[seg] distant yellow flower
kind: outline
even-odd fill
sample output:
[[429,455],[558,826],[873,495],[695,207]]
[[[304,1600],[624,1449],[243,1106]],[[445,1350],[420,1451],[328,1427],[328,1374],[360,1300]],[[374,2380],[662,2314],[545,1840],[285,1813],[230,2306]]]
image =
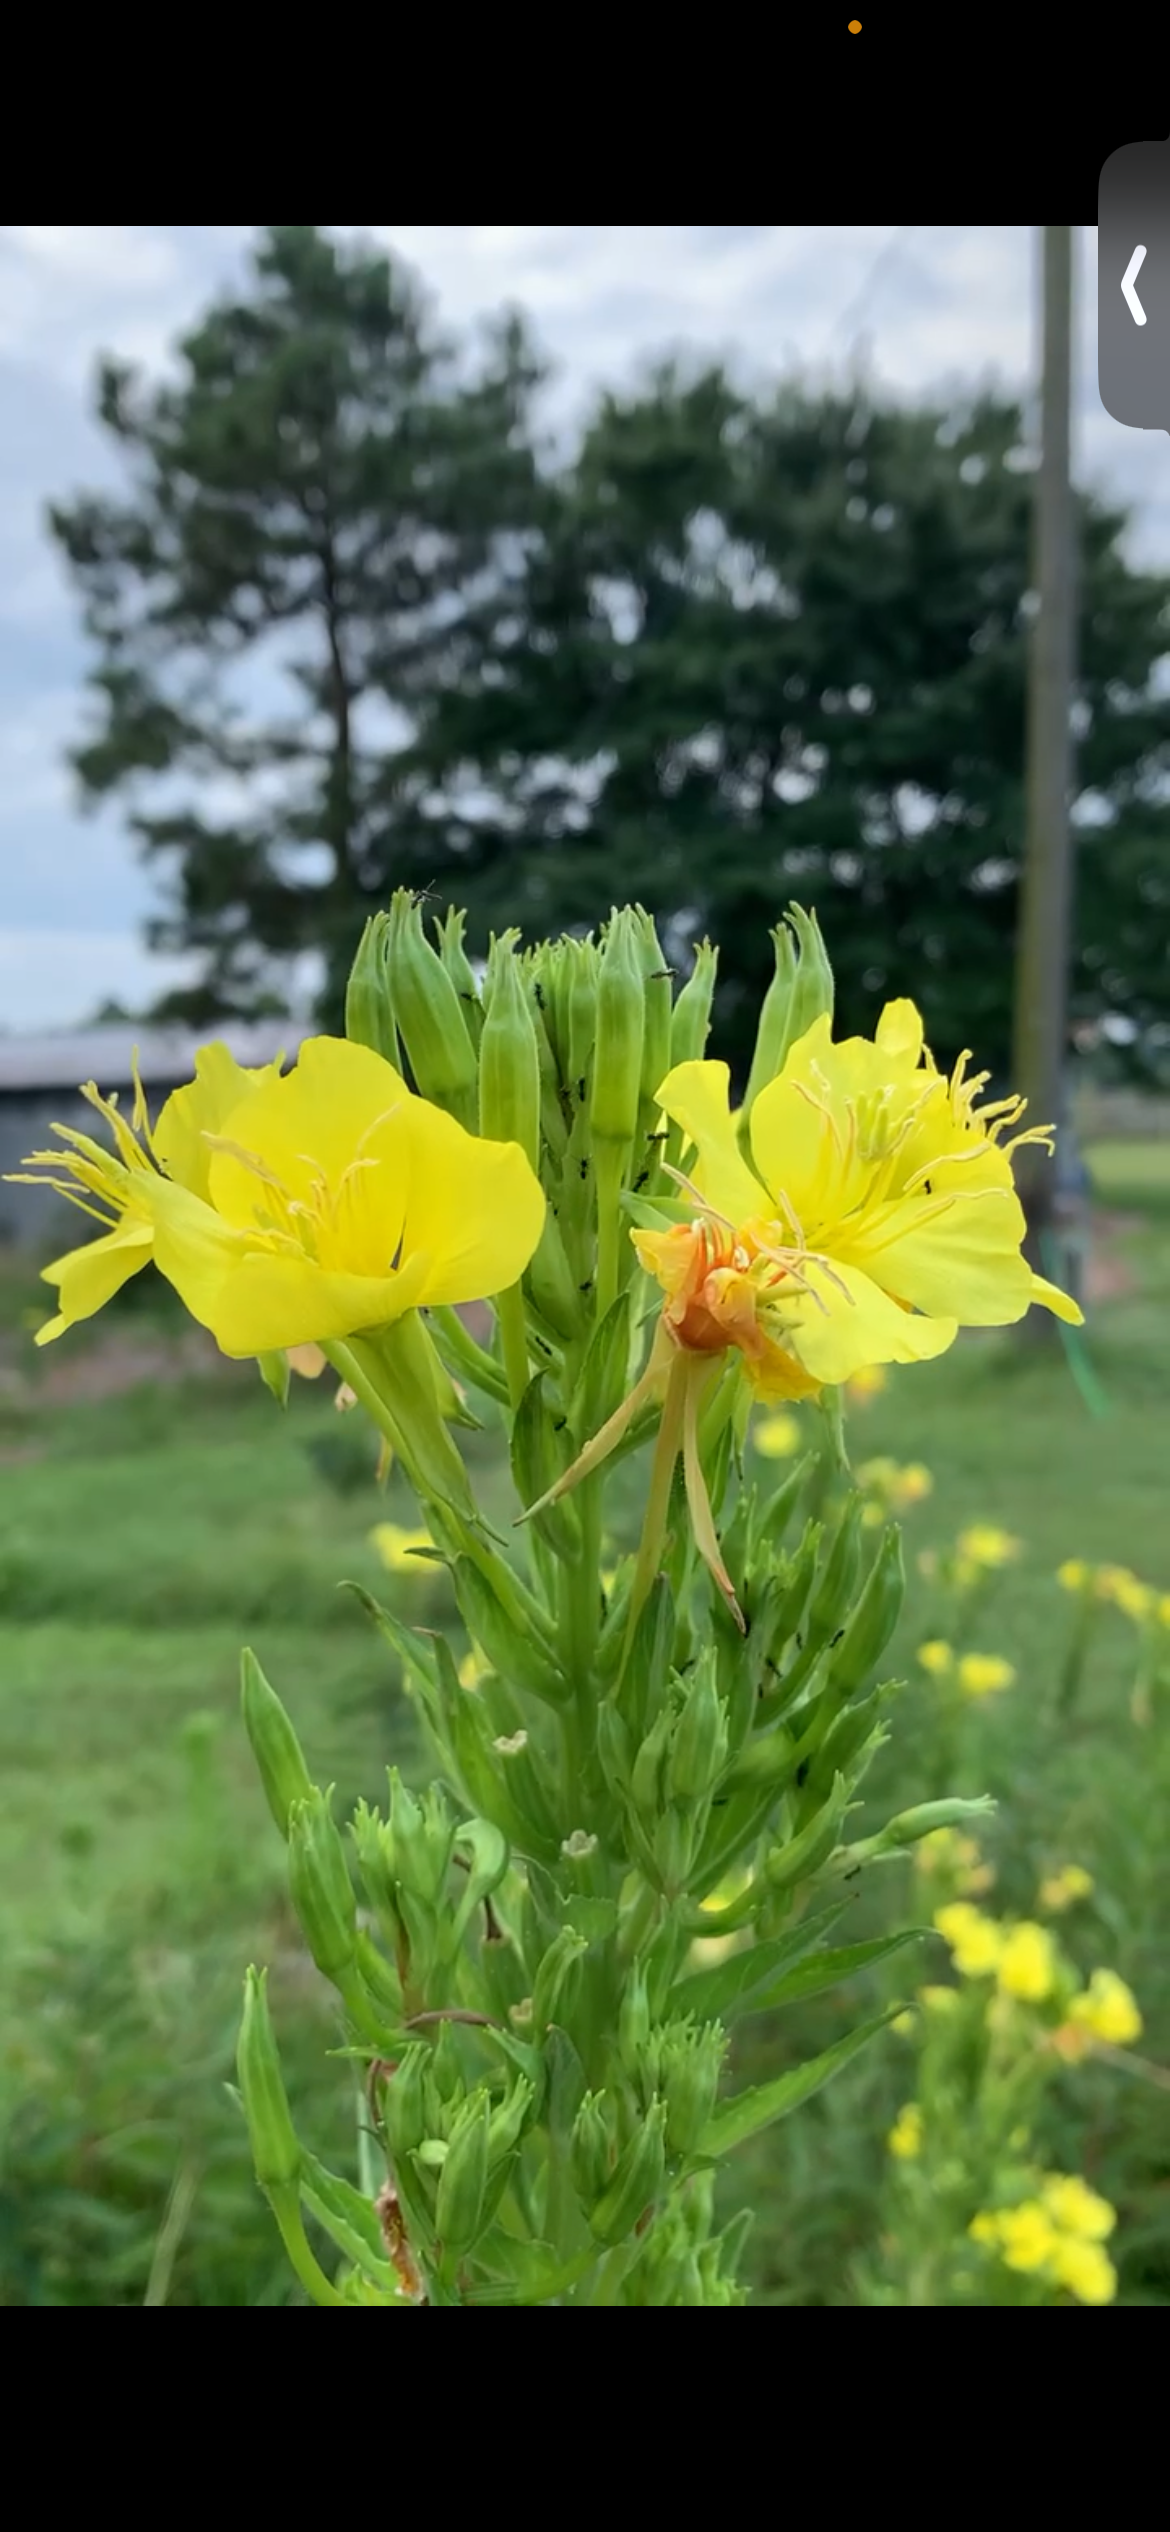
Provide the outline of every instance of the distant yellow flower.
[[991,1887],[995,1878],[994,1869],[982,1862],[977,1841],[951,1828],[943,1828],[930,1833],[917,1848],[918,1870],[928,1876],[944,1876],[959,1883],[962,1893],[968,1897],[977,1895]]
[[1021,1542],[1001,1528],[987,1524],[974,1524],[960,1533],[957,1543],[959,1555],[977,1569],[990,1571],[1001,1568],[1018,1558],[1021,1552]]
[[1086,1565],[1083,1557],[1067,1557],[1063,1564],[1056,1568],[1056,1577],[1062,1590],[1087,1590],[1091,1581],[1091,1565]]
[[905,2160],[917,2158],[922,2149],[924,2126],[921,2108],[915,2103],[909,2103],[902,2108],[887,2138],[888,2151],[897,2158]]
[[1117,2276],[1115,2268],[1099,2243],[1065,2235],[1057,2241],[1050,2256],[1055,2279],[1085,2305],[1102,2306],[1111,2302],[1116,2292]]
[[997,1979],[1001,1992],[1020,2001],[1039,2003],[1050,1993],[1055,1982],[1057,1965],[1052,1939],[1046,1929],[1031,1921],[1023,1921],[1011,1927],[1004,1937],[997,1965]]
[[920,1463],[900,1465],[890,1458],[876,1458],[857,1470],[857,1483],[868,1497],[863,1516],[867,1526],[874,1526],[889,1512],[901,1512],[924,1500],[932,1491],[933,1481],[930,1471]]
[[965,1695],[976,1698],[996,1693],[1012,1685],[1017,1677],[1013,1666],[1000,1657],[969,1652],[960,1659],[958,1667],[959,1685]]
[[1094,1888],[1093,1878],[1082,1866],[1071,1864],[1046,1878],[1041,1884],[1038,1903],[1047,1913],[1062,1913],[1078,1900],[1088,1896]]
[[1132,1992],[1123,1980],[1108,1968],[1099,1968],[1092,1973],[1087,1989],[1074,1999],[1069,2008],[1069,2021],[1089,2037],[1110,2046],[1126,2047],[1141,2036],[1144,2023]]
[[866,1404],[888,1387],[888,1374],[879,1364],[861,1366],[846,1383],[847,1394],[851,1401],[858,1404]]
[[1061,1587],[1071,1593],[1079,1593],[1086,1589],[1093,1577],[1093,1569],[1082,1560],[1078,1559],[1067,1560],[1058,1568],[1056,1577]]
[[762,1420],[754,1429],[755,1446],[765,1458],[776,1459],[794,1456],[800,1447],[801,1437],[800,1427],[795,1417],[787,1413],[779,1412]]
[[459,1664],[457,1674],[460,1686],[468,1692],[474,1692],[485,1677],[489,1675],[491,1666],[478,1646],[473,1645]]
[[958,1992],[954,1987],[938,1984],[924,1986],[919,1992],[919,2001],[929,2012],[944,2013],[952,2011],[958,2005]]
[[1008,2266],[1022,2273],[1034,2273],[1049,2265],[1060,2237],[1045,2207],[1034,2200],[1000,2212],[996,2228],[1001,2255]]
[[1133,1621],[1140,1623],[1148,1617],[1155,1604],[1155,1594],[1127,1568],[1116,1566],[1105,1566],[1099,1570],[1097,1586],[1100,1596],[1107,1599]]
[[919,1647],[917,1657],[920,1664],[931,1676],[940,1677],[947,1675],[953,1667],[954,1657],[951,1646],[941,1639],[931,1639]]
[[977,1978],[991,1975],[997,1970],[1003,1949],[1004,1937],[999,1926],[967,1901],[956,1901],[938,1910],[933,1918],[934,1926],[950,1947],[956,1967],[962,1976]]
[[1080,2175],[1051,2175],[1044,2185],[1043,2199],[1053,2220],[1060,2230],[1086,2239],[1099,2241],[1108,2238],[1116,2224],[1116,2213],[1110,2204],[1090,2188]]
[[428,1529],[407,1530],[390,1523],[381,1523],[370,1530],[370,1539],[386,1569],[396,1574],[433,1575],[435,1570],[433,1562],[416,1554],[416,1550],[433,1548],[434,1542]]

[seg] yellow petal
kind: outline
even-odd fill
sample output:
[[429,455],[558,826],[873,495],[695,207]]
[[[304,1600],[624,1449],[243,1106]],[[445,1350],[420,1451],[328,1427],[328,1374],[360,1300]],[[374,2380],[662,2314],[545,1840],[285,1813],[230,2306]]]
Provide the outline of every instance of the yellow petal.
[[673,1068],[656,1095],[662,1111],[680,1126],[699,1157],[690,1173],[694,1183],[714,1211],[736,1224],[760,1215],[762,1188],[739,1153],[729,1104],[730,1072],[725,1062],[691,1061]]
[[407,1270],[417,1253],[426,1253],[427,1268],[420,1296],[422,1304],[457,1304],[496,1295],[516,1283],[536,1250],[544,1224],[547,1200],[521,1146],[471,1136],[447,1113],[421,1100],[412,1100],[397,1118],[410,1154],[409,1191],[402,1233],[403,1268]]
[[1072,1325],[1080,1326],[1084,1324],[1084,1314],[1075,1301],[1041,1276],[1033,1274],[1031,1286],[1031,1298],[1033,1302],[1048,1308],[1059,1318]]
[[170,1177],[196,1195],[207,1198],[211,1149],[204,1137],[207,1132],[220,1133],[228,1116],[254,1091],[279,1077],[279,1062],[250,1072],[239,1065],[226,1046],[218,1041],[199,1048],[195,1061],[195,1079],[172,1094],[163,1106],[153,1137],[153,1148]]
[[[334,1197],[336,1211],[320,1221],[328,1232],[329,1262],[377,1275],[389,1271],[400,1234],[405,1193],[397,1117],[403,1107],[416,1104],[398,1072],[373,1050],[342,1040],[321,1037],[305,1042],[294,1070],[252,1092],[223,1119],[219,1132],[234,1151],[214,1150],[209,1177],[211,1197],[225,1219],[242,1228],[283,1215],[279,1191],[294,1204],[315,1209],[322,1186]],[[240,1154],[252,1155],[260,1167],[249,1167]]]
[[902,999],[885,1004],[875,1030],[875,1043],[884,1055],[894,1057],[916,1068],[921,1060],[924,1034],[922,1018],[912,1001]]
[[60,1314],[37,1332],[36,1341],[40,1345],[53,1339],[68,1327],[95,1314],[135,1274],[150,1261],[154,1235],[150,1220],[128,1215],[114,1230],[63,1256],[43,1269],[43,1279],[57,1287]]
[[1032,1275],[1019,1250],[1025,1227],[1019,1200],[1008,1191],[991,1188],[955,1197],[913,1196],[877,1207],[835,1235],[834,1254],[863,1269],[899,1299],[931,1313],[951,1312],[967,1325],[1006,1325],[1023,1317],[1032,1297]]
[[796,1323],[783,1339],[812,1378],[832,1385],[848,1380],[863,1364],[895,1362],[904,1363],[933,1359],[952,1345],[959,1325],[955,1317],[920,1316],[899,1307],[867,1275],[833,1260],[832,1272],[812,1260],[801,1269],[824,1309],[807,1293],[790,1306]]

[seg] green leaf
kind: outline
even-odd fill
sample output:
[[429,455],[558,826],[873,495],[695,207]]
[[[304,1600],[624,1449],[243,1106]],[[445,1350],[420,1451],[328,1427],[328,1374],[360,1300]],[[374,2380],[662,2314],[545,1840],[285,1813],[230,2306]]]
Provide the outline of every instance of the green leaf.
[[349,2183],[329,2171],[308,2152],[303,2151],[298,2183],[306,2207],[344,2256],[373,2283],[397,2296],[397,2281],[392,2264],[388,2260],[375,2208]]
[[288,1399],[290,1383],[290,1368],[287,1353],[282,1351],[260,1353],[256,1359],[261,1376],[265,1384],[280,1406],[285,1407]]
[[697,2020],[726,2019],[732,2013],[749,2009],[745,2001],[756,1989],[805,1958],[844,1911],[847,1901],[832,1904],[784,1933],[733,1954],[708,1969],[692,1973],[677,1983],[674,1992],[680,2013],[693,2013]]
[[700,2151],[704,2160],[715,2160],[805,2103],[906,2007],[900,2001],[866,2022],[817,2057],[770,2082],[750,2088],[729,2100],[716,2111],[703,2134]]
[[530,2305],[550,2301],[580,2281],[596,2264],[600,2252],[594,2244],[568,2262],[559,2259],[555,2247],[542,2241],[519,2243],[497,2228],[477,2247],[476,2260],[498,2272],[497,2277],[474,2283],[464,2297],[472,2305]]
[[805,1999],[825,1991],[901,1949],[906,1943],[923,1939],[930,1929],[913,1927],[890,1936],[816,1953],[788,1972],[766,1980],[761,1990],[753,1993],[748,2010],[754,2013],[771,2011],[784,2004]]

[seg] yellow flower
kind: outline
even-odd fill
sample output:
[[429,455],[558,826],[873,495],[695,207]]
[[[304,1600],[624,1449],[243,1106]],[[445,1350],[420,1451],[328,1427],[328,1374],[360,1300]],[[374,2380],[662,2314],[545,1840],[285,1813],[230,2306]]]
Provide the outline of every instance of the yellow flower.
[[103,1235],[44,1268],[44,1280],[58,1287],[58,1314],[37,1330],[36,1343],[49,1343],[71,1326],[95,1314],[154,1255],[156,1219],[151,1199],[159,1171],[192,1200],[207,1199],[210,1159],[208,1136],[216,1133],[244,1098],[277,1077],[282,1059],[256,1072],[242,1069],[224,1044],[212,1043],[198,1050],[194,1080],[168,1097],[152,1132],[135,1056],[132,1124],[90,1081],[81,1094],[113,1131],[114,1150],[71,1127],[53,1126],[65,1148],[31,1154],[12,1182],[48,1185],[107,1228]]
[[1012,1685],[1016,1676],[1013,1666],[1001,1657],[970,1653],[960,1659],[958,1667],[959,1684],[965,1695],[974,1698],[996,1693]]
[[921,2108],[915,2103],[909,2103],[902,2108],[887,2138],[888,2150],[898,2159],[914,2159],[920,2154],[923,2140],[923,2118]]
[[956,1967],[961,1975],[974,1978],[990,1975],[998,1969],[1004,1940],[1000,1927],[967,1901],[956,1901],[938,1910],[933,1918],[934,1926],[950,1947]]
[[1147,1618],[1155,1604],[1155,1594],[1128,1569],[1116,1566],[1104,1566],[1098,1571],[1097,1586],[1099,1595],[1110,1601],[1132,1620],[1139,1623]]
[[1010,1928],[1004,1938],[997,1966],[998,1985],[1002,1993],[1024,2002],[1040,2002],[1050,1993],[1056,1977],[1056,1960],[1051,1936],[1043,1927],[1031,1921],[1023,1921]]
[[886,1511],[898,1512],[910,1508],[931,1493],[933,1481],[929,1470],[917,1463],[900,1466],[891,1459],[879,1458],[867,1463],[857,1470],[857,1483],[873,1500],[866,1503],[863,1518],[870,1527],[881,1520]]
[[951,1647],[942,1639],[931,1639],[918,1648],[917,1660],[931,1676],[940,1677],[947,1675],[953,1667],[954,1657]]
[[1087,1989],[1074,1999],[1069,2009],[1069,2022],[1089,2037],[1110,2046],[1126,2047],[1141,2036],[1143,2023],[1135,1998],[1126,1983],[1110,1969],[1100,1968],[1092,1973]]
[[1088,1896],[1094,1888],[1093,1878],[1084,1868],[1071,1863],[1054,1874],[1045,1878],[1040,1887],[1039,1905],[1049,1913],[1061,1913],[1078,1900]]
[[406,1530],[390,1523],[376,1525],[370,1533],[370,1538],[386,1568],[392,1573],[418,1575],[430,1573],[433,1577],[435,1569],[433,1561],[419,1556],[415,1551],[424,1548],[431,1549],[435,1543],[427,1529]]
[[999,2238],[998,2220],[995,2214],[989,2211],[980,2211],[968,2225],[969,2237],[984,2247],[997,2247]]
[[1057,2175],[1050,2176],[1044,2185],[1043,2198],[1054,2222],[1060,2231],[1098,2242],[1107,2238],[1116,2226],[1116,2213],[1110,2204],[1091,2189],[1079,2175]]
[[1081,1559],[1066,1560],[1058,1569],[1056,1578],[1061,1587],[1067,1591],[1074,1594],[1084,1591],[1092,1578],[1093,1569]]
[[882,1393],[888,1386],[888,1375],[880,1365],[863,1365],[850,1378],[846,1385],[848,1397],[853,1402],[863,1406]]
[[755,1428],[754,1438],[757,1449],[767,1458],[782,1458],[794,1456],[800,1446],[801,1436],[799,1424],[793,1415],[780,1412],[766,1418]]
[[956,1543],[960,1557],[979,1570],[996,1570],[1017,1559],[1021,1551],[1020,1541],[1000,1528],[987,1524],[975,1524],[961,1532]]
[[489,1675],[491,1667],[479,1647],[473,1644],[458,1666],[458,1683],[467,1692],[474,1692],[484,1677]]
[[923,1987],[919,1992],[919,2001],[929,2012],[944,2013],[952,2011],[958,2003],[958,1994],[956,1989],[950,1986],[936,1984]]
[[1025,1221],[1013,1187],[1010,1154],[1022,1139],[1050,1141],[1050,1129],[1032,1128],[1003,1146],[999,1137],[1022,1113],[1019,1099],[976,1106],[986,1075],[965,1081],[965,1055],[948,1081],[924,1048],[921,1017],[905,1000],[885,1006],[873,1042],[856,1037],[835,1045],[826,1014],[789,1050],[780,1074],[754,1099],[749,1124],[751,1167],[740,1152],[730,1108],[728,1066],[705,1060],[678,1065],[658,1088],[657,1105],[683,1131],[696,1154],[689,1186],[699,1218],[663,1232],[631,1232],[640,1259],[667,1293],[665,1317],[677,1343],[704,1354],[739,1347],[748,1376],[762,1395],[800,1395],[823,1384],[845,1382],[864,1366],[931,1358],[952,1344],[958,1325],[1002,1325],[1020,1319],[1034,1300],[1079,1323],[1078,1306],[1030,1270],[1020,1251]]
[[1116,2291],[1117,2273],[1100,2243],[1071,2237],[1061,2237],[1055,2244],[1050,2255],[1050,2264],[1054,2278],[1082,2303],[1095,2307],[1111,2302]]
[[115,1130],[118,1159],[66,1130],[67,1152],[33,1159],[65,1168],[116,1217],[106,1238],[45,1270],[60,1288],[62,1308],[41,1339],[95,1310],[150,1253],[196,1320],[210,1330],[225,1355],[241,1357],[332,1340],[390,1324],[415,1307],[485,1298],[513,1285],[532,1255],[544,1224],[545,1198],[521,1148],[472,1137],[443,1111],[416,1097],[382,1056],[344,1040],[320,1037],[305,1041],[293,1071],[244,1077],[223,1048],[202,1049],[196,1082],[167,1101],[153,1135],[139,1094],[133,1133],[109,1103],[91,1096]]
[[1002,2258],[1008,2266],[1021,2273],[1035,2273],[1048,2266],[1059,2243],[1059,2236],[1045,2207],[1036,2199],[1012,2208],[1000,2211],[995,2227]]

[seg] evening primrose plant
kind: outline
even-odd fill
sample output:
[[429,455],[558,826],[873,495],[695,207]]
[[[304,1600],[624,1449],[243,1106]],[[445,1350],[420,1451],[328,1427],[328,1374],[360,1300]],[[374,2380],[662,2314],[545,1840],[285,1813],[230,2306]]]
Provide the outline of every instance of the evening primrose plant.
[[881,2260],[862,2281],[863,2300],[883,2304],[973,2305],[1103,2304],[1113,2300],[1118,2279],[1105,2245],[1115,2228],[1115,2212],[1079,2175],[1048,2172],[1036,2161],[1035,2131],[1045,2095],[1062,2071],[1094,2055],[1116,2061],[1142,2033],[1141,2013],[1130,1990],[1112,1970],[1098,1966],[1085,1980],[1052,1930],[1051,1917],[1066,1917],[1092,1891],[1092,1878],[1075,1863],[1057,1868],[1041,1882],[1035,1919],[998,1918],[981,1904],[995,1879],[972,1838],[945,1831],[923,1842],[915,1856],[919,1900],[950,1953],[951,1981],[924,1985],[897,2027],[913,2051],[913,2088],[888,2132],[889,2179],[883,2208]]
[[[833,978],[815,918],[796,908],[773,935],[775,965],[742,1104],[706,1050],[717,954],[704,942],[678,994],[649,915],[617,909],[596,937],[522,944],[506,931],[476,974],[454,911],[427,937],[418,900],[402,891],[366,927],[349,984],[345,1038],[309,1038],[292,1067],[246,1072],[214,1045],[152,1123],[140,1088],[130,1118],[89,1085],[101,1139],[69,1129],[25,1166],[97,1218],[98,1235],[46,1269],[59,1306],[38,1341],[54,1342],[152,1262],[227,1356],[255,1360],[275,1399],[325,1367],[415,1498],[413,1527],[379,1523],[372,1545],[400,1586],[401,1615],[354,1586],[401,1669],[432,1756],[432,1781],[416,1793],[392,1769],[381,1808],[362,1801],[343,1830],[254,1654],[243,1657],[243,1715],[310,1954],[338,1997],[339,2047],[360,2103],[354,2173],[329,2172],[295,2130],[261,1974],[248,1972],[237,2074],[258,2176],[305,2294],[320,2305],[735,2304],[742,2225],[716,2230],[713,2187],[723,2156],[798,2106],[880,2031],[897,2007],[870,2011],[816,2058],[746,2090],[727,2085],[734,2022],[853,1979],[910,1938],[850,1941],[842,1924],[861,1874],[987,1807],[943,1798],[857,1834],[858,1797],[896,1692],[881,1670],[904,1594],[899,1530],[851,1479],[843,1439],[842,1394],[873,1394],[885,1368],[937,1357],[964,1326],[1008,1325],[1036,1302],[1073,1321],[1080,1312],[1027,1265],[1011,1153],[1047,1128],[1020,1128],[1020,1101],[980,1102],[986,1077],[938,1071],[911,1001],[887,1004],[870,1039],[833,1037]],[[515,1506],[488,1519],[459,1436],[487,1425],[505,1434]],[[418,1624],[423,1580],[443,1568],[462,1636]],[[487,1300],[493,1333],[481,1344],[459,1312]],[[637,1545],[617,1554],[633,1503]]]

